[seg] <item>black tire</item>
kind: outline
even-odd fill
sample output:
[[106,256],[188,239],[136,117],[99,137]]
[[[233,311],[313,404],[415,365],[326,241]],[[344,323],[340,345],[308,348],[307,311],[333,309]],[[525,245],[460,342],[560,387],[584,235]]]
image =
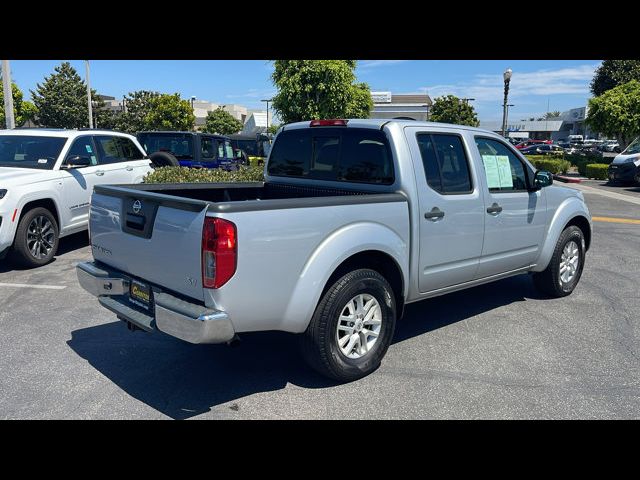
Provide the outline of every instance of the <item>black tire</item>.
[[[17,228],[13,246],[13,258],[17,263],[30,268],[44,265],[50,262],[56,254],[59,243],[59,231],[57,222],[54,215],[45,208],[39,207],[28,211],[22,215]],[[31,238],[28,234],[28,230],[33,221],[42,218],[46,219],[50,224],[53,235],[47,235],[48,230],[44,234],[46,242],[52,246],[45,256],[44,251],[38,250],[42,255],[41,257],[33,255],[29,246]]]
[[[384,277],[377,272],[369,269],[359,269],[346,274],[336,281],[326,292],[320,301],[305,333],[300,336],[302,354],[311,367],[324,376],[340,382],[349,382],[366,376],[378,368],[393,338],[396,320],[396,308],[393,290]],[[379,305],[382,321],[377,339],[369,351],[365,353],[359,358],[349,358],[341,350],[338,344],[337,331],[339,318],[348,303],[359,294],[368,294],[375,298]]]
[[[566,296],[571,294],[579,282],[584,266],[586,247],[583,231],[578,226],[570,226],[563,231],[558,240],[552,257],[547,268],[543,271],[533,275],[534,284],[539,291],[551,297],[557,298]],[[566,283],[561,280],[560,276],[560,272],[563,250],[572,240],[578,247],[578,265],[573,278]]]
[[154,153],[149,156],[149,158],[154,166],[159,167],[176,166],[180,166],[178,159],[173,155],[167,152],[160,151]]

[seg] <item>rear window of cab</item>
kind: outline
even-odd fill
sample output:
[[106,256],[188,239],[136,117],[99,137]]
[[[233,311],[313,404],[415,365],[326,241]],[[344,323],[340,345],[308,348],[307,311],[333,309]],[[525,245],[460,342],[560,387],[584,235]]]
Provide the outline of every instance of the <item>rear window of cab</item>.
[[279,134],[274,144],[268,164],[268,174],[272,176],[293,177],[311,179],[390,185],[394,182],[393,160],[387,138],[381,130],[337,127],[316,127],[307,129],[285,130]]

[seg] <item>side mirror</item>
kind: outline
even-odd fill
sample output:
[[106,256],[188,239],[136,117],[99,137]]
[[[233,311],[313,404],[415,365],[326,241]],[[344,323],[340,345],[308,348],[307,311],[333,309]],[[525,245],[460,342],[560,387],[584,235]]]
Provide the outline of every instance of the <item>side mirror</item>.
[[63,168],[70,169],[76,168],[80,168],[92,166],[91,158],[86,156],[79,156],[75,156],[67,157],[63,165]]
[[540,170],[535,173],[534,180],[534,189],[537,190],[541,188],[549,186],[553,184],[553,176],[551,172],[545,171]]

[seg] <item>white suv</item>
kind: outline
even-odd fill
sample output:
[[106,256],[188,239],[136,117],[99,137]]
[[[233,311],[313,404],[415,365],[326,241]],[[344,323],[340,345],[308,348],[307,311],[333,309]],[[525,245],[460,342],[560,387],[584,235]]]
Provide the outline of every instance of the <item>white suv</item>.
[[94,185],[103,184],[127,184],[140,183],[146,174],[151,171],[150,160],[134,136],[112,131],[101,130],[18,129],[14,130],[0,130],[0,260],[10,252],[14,259],[27,266],[41,266],[51,261],[57,250],[60,238],[86,229],[88,224],[89,204]]

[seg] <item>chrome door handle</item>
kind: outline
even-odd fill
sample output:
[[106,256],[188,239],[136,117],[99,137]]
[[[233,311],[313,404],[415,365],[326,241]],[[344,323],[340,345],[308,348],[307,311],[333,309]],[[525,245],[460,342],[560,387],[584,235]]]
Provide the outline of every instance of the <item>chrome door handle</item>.
[[103,171],[99,170],[95,172],[97,176],[103,176],[105,172]]
[[424,215],[425,219],[427,219],[434,222],[438,220],[443,217],[444,217],[445,213],[442,211],[437,208],[439,207],[434,207],[430,212],[426,212]]
[[489,207],[486,209],[487,213],[488,213],[495,216],[497,215],[503,210],[501,206],[494,202],[491,207]]

